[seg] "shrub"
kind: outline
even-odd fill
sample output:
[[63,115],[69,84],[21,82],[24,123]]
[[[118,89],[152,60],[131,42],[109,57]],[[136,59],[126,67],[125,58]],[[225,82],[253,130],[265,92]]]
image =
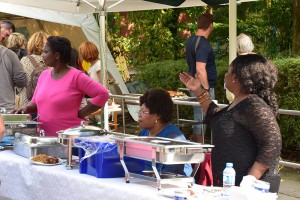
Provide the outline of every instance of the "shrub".
[[188,70],[187,65],[185,60],[181,59],[182,60],[175,61],[171,60],[152,63],[141,66],[140,65],[138,70],[137,68],[136,80],[145,84],[150,88],[163,88],[167,90],[176,90],[181,87],[185,87],[184,86],[179,80],[179,73]]
[[[277,96],[279,107],[280,109],[295,110],[300,110],[299,92],[300,82],[300,58],[286,58],[288,59],[273,60],[273,63],[277,66],[278,70],[278,81],[275,89]],[[280,125],[283,143],[283,147],[285,148],[299,150],[300,148],[300,129],[299,116],[283,115],[278,115],[278,121]]]

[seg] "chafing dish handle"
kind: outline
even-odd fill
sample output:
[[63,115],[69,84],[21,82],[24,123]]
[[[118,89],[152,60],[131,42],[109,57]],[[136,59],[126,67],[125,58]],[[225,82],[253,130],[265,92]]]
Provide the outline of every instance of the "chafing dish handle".
[[186,154],[191,154],[200,153],[204,153],[208,151],[202,148],[186,148]]

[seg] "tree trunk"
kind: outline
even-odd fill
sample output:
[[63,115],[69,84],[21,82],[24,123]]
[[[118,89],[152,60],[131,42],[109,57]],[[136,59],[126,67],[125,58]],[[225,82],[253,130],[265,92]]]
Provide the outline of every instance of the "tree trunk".
[[293,55],[296,56],[300,56],[300,0],[293,0]]

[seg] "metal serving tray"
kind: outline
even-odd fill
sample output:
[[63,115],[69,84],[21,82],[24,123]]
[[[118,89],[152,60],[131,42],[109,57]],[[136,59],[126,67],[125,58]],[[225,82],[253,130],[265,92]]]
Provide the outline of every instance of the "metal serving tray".
[[186,141],[181,141],[167,138],[157,137],[144,137],[136,136],[138,137],[115,138],[118,145],[124,147],[124,155],[130,157],[146,160],[152,161],[154,159],[158,162],[165,164],[176,164],[195,163],[199,163],[204,161],[205,157],[205,153],[208,148],[212,148],[214,145],[203,145],[203,144]]
[[35,156],[39,154],[45,154],[51,156],[55,156],[61,158],[66,158],[67,154],[66,147],[62,145],[57,141],[59,141],[57,137],[39,137],[26,135],[24,134],[16,133],[13,145],[13,152],[21,156],[28,158]]
[[[117,137],[115,138],[118,148],[120,155],[120,161],[122,165],[125,172],[125,180],[128,184],[130,181],[130,176],[158,183],[156,188],[161,189],[161,185],[164,184],[169,183],[169,184],[181,182],[189,184],[188,186],[192,186],[194,182],[194,177],[200,165],[200,163],[204,161],[205,157],[205,152],[209,149],[213,147],[213,145],[204,145],[197,143],[187,141],[183,141],[166,138],[158,137],[143,137],[138,136],[134,137],[125,137],[127,138]],[[156,167],[156,162],[167,164],[178,164],[195,163],[195,166],[191,175],[191,176],[177,175],[168,178],[161,175],[158,171]],[[131,157],[139,159],[151,161],[152,165],[152,169],[155,176],[151,177],[145,175],[129,172],[124,160],[124,156]]]

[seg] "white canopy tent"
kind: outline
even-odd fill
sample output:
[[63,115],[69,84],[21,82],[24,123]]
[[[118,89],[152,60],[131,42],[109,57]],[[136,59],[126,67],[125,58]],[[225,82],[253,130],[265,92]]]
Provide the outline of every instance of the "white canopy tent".
[[[174,8],[195,7],[208,5],[200,0],[185,0],[181,5],[177,6],[172,6],[166,5],[162,3],[154,3],[149,1],[139,0],[1,0],[0,2],[4,2],[8,3],[12,5],[22,5],[28,7],[41,8],[39,9],[57,11],[61,13],[86,14],[95,13],[103,10],[107,12],[124,12],[129,11],[150,10],[159,9]],[[253,1],[256,0],[234,0],[238,3]]]
[[[98,46],[100,53],[103,70],[107,70],[113,75],[119,85],[120,89],[124,94],[129,93],[116,66],[113,58],[109,51],[105,41],[105,18],[106,12],[120,12],[146,10],[190,7],[205,6],[206,4],[199,0],[186,0],[179,6],[173,6],[141,0],[0,0],[0,12],[12,14],[47,21],[81,27],[87,38]],[[230,28],[229,35],[230,43],[229,47],[230,57],[230,61],[236,56],[236,46],[235,42],[236,34],[236,7],[237,3],[247,2],[256,0],[229,0],[230,12]],[[106,114],[104,118],[104,128],[109,129],[108,122],[107,107],[105,107],[104,112]],[[133,117],[138,108],[129,105],[128,110]],[[93,13],[99,13],[100,19],[99,18],[100,29],[93,15]],[[104,84],[106,81],[106,77],[103,77]]]

